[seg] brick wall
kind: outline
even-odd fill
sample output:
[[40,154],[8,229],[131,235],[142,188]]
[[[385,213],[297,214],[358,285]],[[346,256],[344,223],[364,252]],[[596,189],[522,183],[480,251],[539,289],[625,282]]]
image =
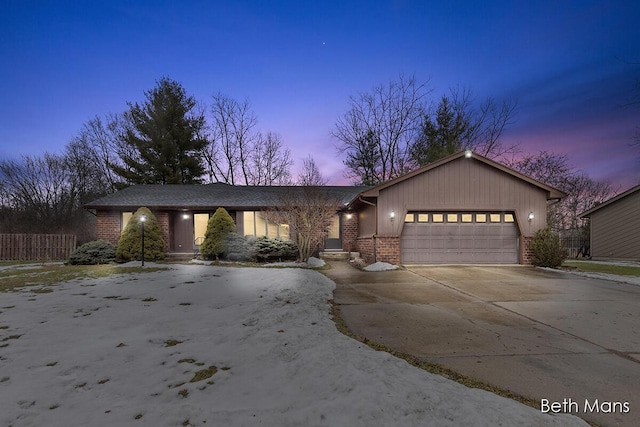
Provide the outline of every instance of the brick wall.
[[376,252],[376,261],[385,262],[392,264],[400,264],[400,236],[375,236]]
[[169,231],[169,220],[170,216],[168,211],[151,211],[155,215],[161,229],[161,233],[164,241],[165,252],[169,252],[170,248]]
[[342,250],[347,252],[357,250],[358,224],[358,216],[354,214],[351,214],[351,218],[348,218],[346,212],[342,218]]
[[374,258],[373,243],[373,237],[358,237],[356,240],[356,250],[360,253],[360,257],[364,259],[366,263],[371,263],[375,262]]
[[97,211],[96,224],[96,238],[99,240],[104,240],[116,245],[121,235],[121,213],[112,211]]
[[532,253],[530,249],[530,245],[534,237],[530,237],[520,236],[520,264],[530,265],[532,262]]

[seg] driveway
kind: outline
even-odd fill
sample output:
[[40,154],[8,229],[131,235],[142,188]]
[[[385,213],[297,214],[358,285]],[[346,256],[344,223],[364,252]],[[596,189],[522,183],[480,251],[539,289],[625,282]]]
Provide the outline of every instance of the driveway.
[[531,398],[560,402],[563,410],[606,426],[640,426],[640,287],[601,279],[587,278],[568,273],[523,266],[435,266],[415,267],[405,270],[374,273],[361,272],[344,263],[334,263],[325,273],[338,284],[333,296],[352,331],[393,348],[445,366],[472,377]]

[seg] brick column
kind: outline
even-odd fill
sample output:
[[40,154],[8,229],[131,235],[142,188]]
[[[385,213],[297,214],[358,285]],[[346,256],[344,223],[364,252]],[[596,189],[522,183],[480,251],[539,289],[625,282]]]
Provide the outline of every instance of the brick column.
[[[358,225],[358,216],[354,214],[343,213],[342,218],[342,250],[347,252],[352,251],[357,251]],[[349,214],[352,217],[348,218]]]
[[400,264],[400,236],[375,236],[376,252],[376,261],[385,262],[396,265]]
[[371,263],[375,262],[374,258],[373,243],[373,237],[358,237],[356,240],[356,250],[360,252],[360,256],[364,259],[366,263]]
[[165,252],[169,252],[170,245],[169,236],[169,219],[170,217],[169,212],[165,211],[152,212],[155,215],[161,230],[161,232],[164,242]]
[[530,247],[533,237],[520,236],[520,264],[531,265],[532,263],[532,253]]

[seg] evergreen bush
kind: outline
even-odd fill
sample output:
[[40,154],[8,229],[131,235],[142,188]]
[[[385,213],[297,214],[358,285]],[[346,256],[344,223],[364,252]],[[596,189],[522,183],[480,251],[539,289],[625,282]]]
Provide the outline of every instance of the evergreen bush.
[[252,246],[246,238],[236,233],[229,233],[225,239],[224,250],[224,259],[232,261],[251,261],[255,259],[255,254]]
[[141,207],[136,211],[127,224],[118,243],[116,251],[116,258],[121,261],[142,260],[142,227],[140,217],[144,214],[146,218],[144,227],[145,247],[145,260],[151,261],[164,259],[165,255],[164,241],[162,235],[160,226],[156,218],[150,210],[145,207]]
[[73,265],[86,265],[107,264],[116,260],[116,246],[104,240],[98,240],[83,244],[72,253],[69,259],[69,263]]
[[208,222],[204,240],[200,247],[200,251],[204,259],[217,259],[221,258],[225,250],[225,241],[228,235],[236,231],[236,228],[234,220],[224,208],[220,207],[209,220]]
[[275,261],[296,260],[298,253],[298,249],[295,242],[261,236],[263,237],[257,237],[252,243],[256,257],[260,262]]
[[533,239],[530,244],[530,248],[532,255],[532,264],[538,266],[556,268],[560,266],[567,257],[566,251],[562,246],[560,242],[559,236],[551,231],[550,227],[546,227],[545,229],[538,230],[534,235]]

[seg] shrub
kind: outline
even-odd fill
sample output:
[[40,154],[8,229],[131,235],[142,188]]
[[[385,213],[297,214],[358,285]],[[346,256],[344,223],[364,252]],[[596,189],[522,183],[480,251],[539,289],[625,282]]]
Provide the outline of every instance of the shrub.
[[530,248],[532,255],[532,264],[537,266],[558,268],[566,258],[567,254],[560,242],[559,236],[555,234],[551,231],[550,227],[546,227],[545,229],[538,230],[534,235],[533,239],[530,244]]
[[250,261],[254,259],[255,255],[252,245],[242,236],[236,233],[229,233],[226,238],[224,244],[224,258],[231,261]]
[[272,261],[295,260],[298,254],[298,249],[296,243],[275,238],[270,238],[263,236],[264,237],[259,237],[252,241],[252,245],[254,249],[255,255],[258,260],[263,262]]
[[105,264],[116,261],[116,246],[104,240],[98,240],[83,244],[72,253],[69,259],[69,263],[73,265],[88,265]]
[[127,224],[118,243],[116,251],[116,259],[124,261],[137,260],[141,260],[142,250],[142,227],[140,217],[144,214],[146,218],[144,227],[145,233],[145,260],[163,260],[165,255],[164,248],[164,242],[159,224],[156,218],[150,210],[145,207],[141,207],[136,211]]
[[225,249],[225,239],[227,238],[228,234],[236,231],[236,227],[233,219],[224,208],[220,207],[209,220],[208,222],[204,240],[200,248],[200,252],[205,259],[221,258]]

